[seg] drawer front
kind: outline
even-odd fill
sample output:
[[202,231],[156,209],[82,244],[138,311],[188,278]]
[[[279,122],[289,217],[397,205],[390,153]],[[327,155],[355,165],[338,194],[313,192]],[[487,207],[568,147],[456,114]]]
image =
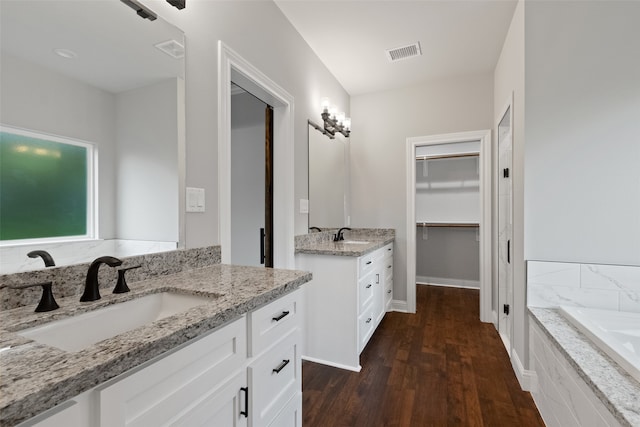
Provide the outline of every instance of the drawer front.
[[243,368],[246,361],[246,317],[242,318],[137,371],[106,383],[96,389],[98,396],[100,425],[109,426],[156,426],[165,425],[168,420],[176,419],[186,415],[203,400],[216,393],[217,385],[221,384],[231,375]]
[[386,282],[385,281],[384,300],[385,311],[390,311],[393,298],[393,282],[394,281],[390,280]]
[[249,367],[249,375],[251,399],[250,424],[254,426],[264,426],[269,424],[295,394],[301,390],[301,369],[299,349],[300,331],[296,330],[283,339],[278,345],[273,347],[265,353]]
[[373,308],[369,307],[359,316],[358,321],[358,347],[359,353],[363,350],[374,331],[375,321],[373,310]]
[[392,280],[393,274],[393,264],[392,259],[385,259],[383,263],[384,269],[384,273],[385,281],[387,281]]
[[375,257],[376,251],[359,257],[359,278],[363,277],[375,267]]
[[384,256],[386,258],[393,258],[393,254],[394,250],[393,247],[393,243],[390,243],[383,248]]
[[269,427],[302,427],[302,394],[298,392],[294,396],[286,405],[285,407],[269,425]]
[[362,313],[366,306],[370,305],[373,300],[376,283],[375,282],[376,277],[374,273],[370,272],[358,281],[359,292],[358,297],[359,303],[358,310],[358,314]]
[[261,353],[285,335],[301,326],[301,290],[297,290],[284,296],[249,314],[249,356],[255,356]]

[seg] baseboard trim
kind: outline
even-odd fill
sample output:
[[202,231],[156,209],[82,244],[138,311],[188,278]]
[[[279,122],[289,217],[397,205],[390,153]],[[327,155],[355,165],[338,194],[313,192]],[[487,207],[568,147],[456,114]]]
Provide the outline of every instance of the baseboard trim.
[[351,371],[356,372],[361,372],[361,366],[359,365],[355,367],[332,362],[321,359],[306,356],[302,355],[300,359],[304,360],[325,365],[330,366],[337,368]]
[[416,283],[419,285],[425,285],[444,286],[461,288],[474,289],[480,289],[480,282],[478,281],[447,278],[432,277],[422,276],[416,276]]
[[394,311],[408,313],[408,305],[406,301],[398,300],[392,300],[391,307],[392,311]]
[[493,324],[496,330],[499,330],[499,320],[498,313],[494,310],[492,310],[492,314]]
[[511,354],[511,363],[517,378],[522,390],[530,392],[535,392],[537,387],[537,377],[535,371],[525,369],[515,349],[512,349]]

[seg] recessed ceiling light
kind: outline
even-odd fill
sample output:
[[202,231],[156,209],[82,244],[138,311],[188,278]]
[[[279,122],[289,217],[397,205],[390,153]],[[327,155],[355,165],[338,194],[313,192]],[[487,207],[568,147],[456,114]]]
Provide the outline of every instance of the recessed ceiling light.
[[77,53],[69,49],[59,48],[55,48],[57,49],[53,49],[53,52],[59,56],[64,58],[67,59],[74,59],[78,57]]

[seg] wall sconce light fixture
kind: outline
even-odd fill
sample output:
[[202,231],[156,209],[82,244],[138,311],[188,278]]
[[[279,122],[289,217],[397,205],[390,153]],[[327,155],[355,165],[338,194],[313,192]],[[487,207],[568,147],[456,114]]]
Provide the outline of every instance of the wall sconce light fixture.
[[323,98],[321,102],[322,110],[321,116],[324,123],[324,133],[334,138],[336,132],[343,134],[345,137],[349,137],[351,130],[351,119],[346,117],[344,112],[337,113],[337,107],[330,107],[330,102],[328,98]]

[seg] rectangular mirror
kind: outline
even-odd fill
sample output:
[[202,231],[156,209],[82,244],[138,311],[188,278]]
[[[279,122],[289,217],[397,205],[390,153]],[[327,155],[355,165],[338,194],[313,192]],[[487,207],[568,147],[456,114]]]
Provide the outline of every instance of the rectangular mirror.
[[[43,268],[41,260],[31,260],[25,255],[32,249],[49,250],[58,266],[90,261],[99,255],[125,256],[183,248],[182,213],[181,204],[184,185],[185,104],[184,77],[184,32],[160,18],[153,21],[143,19],[124,3],[118,1],[4,0],[0,3],[0,36],[1,58],[0,124],[3,128],[3,145],[7,134],[26,132],[45,140],[58,138],[92,146],[95,159],[95,172],[88,180],[95,198],[89,201],[93,213],[85,238],[4,239],[0,243],[0,274]],[[2,202],[8,204],[5,192],[0,181]],[[19,171],[27,180],[34,172]]]
[[348,213],[348,193],[349,183],[348,160],[348,140],[339,135],[333,140],[310,124],[308,128],[309,162],[309,227],[318,227],[323,230],[327,228],[339,228],[347,225]]

